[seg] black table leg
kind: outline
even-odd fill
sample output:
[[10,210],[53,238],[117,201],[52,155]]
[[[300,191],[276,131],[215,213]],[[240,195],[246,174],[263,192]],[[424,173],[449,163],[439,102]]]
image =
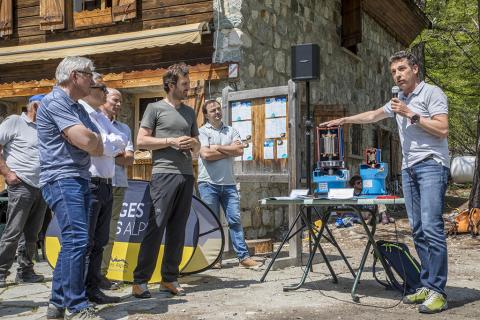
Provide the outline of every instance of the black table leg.
[[324,261],[332,276],[334,284],[338,282],[338,279],[327,257],[320,244],[325,227],[328,220],[328,214],[322,216],[322,224],[316,236],[313,231],[317,231],[316,230],[312,222],[310,221],[308,216],[303,215],[302,218],[303,221],[310,231],[314,239],[314,244],[305,268],[302,277],[300,281],[297,285],[290,286],[286,286],[282,289],[285,291],[291,291],[299,289],[304,284],[308,274],[312,267],[315,254],[318,249],[324,260]]
[[[302,231],[303,228],[301,228],[293,233],[294,234],[291,234],[301,216],[302,216],[302,208],[300,208],[300,210],[297,215],[294,221],[290,227],[280,246],[278,248],[266,269],[260,280],[260,282],[264,282],[265,279],[267,275],[278,256],[285,243],[301,231]],[[302,254],[301,251],[300,254]]]
[[353,302],[359,302],[360,298],[356,294],[357,287],[364,269],[365,263],[369,253],[370,247],[371,246],[382,265],[388,277],[392,277],[391,271],[386,267],[386,263],[379,251],[374,238],[375,233],[377,224],[376,212],[372,212],[372,228],[370,229],[367,224],[362,217],[360,210],[355,207],[348,206],[350,209],[354,210],[354,211],[360,219],[368,238],[368,242],[364,251],[356,277],[352,288],[351,295]]

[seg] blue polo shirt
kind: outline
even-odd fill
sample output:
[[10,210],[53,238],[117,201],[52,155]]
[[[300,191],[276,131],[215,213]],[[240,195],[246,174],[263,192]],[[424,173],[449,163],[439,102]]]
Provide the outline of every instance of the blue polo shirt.
[[83,125],[95,132],[100,133],[90,119],[88,114],[80,104],[69,97],[64,90],[58,87],[54,87],[52,91],[44,97],[38,110],[36,119],[39,145],[40,167],[40,187],[49,182],[55,181],[66,178],[79,177],[86,179],[90,179],[89,166],[90,168],[90,156],[87,152],[76,147],[68,142],[62,135],[62,131],[67,128],[78,124]]

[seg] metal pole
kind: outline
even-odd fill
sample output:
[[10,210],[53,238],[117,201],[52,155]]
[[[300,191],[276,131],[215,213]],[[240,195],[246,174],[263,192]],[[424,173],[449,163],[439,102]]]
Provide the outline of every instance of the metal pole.
[[[311,189],[312,182],[311,153],[311,137],[312,121],[310,111],[310,82],[306,80],[306,118],[305,125],[306,145],[305,143],[306,151],[306,179],[307,187],[309,191],[309,195],[312,195],[312,187]],[[309,254],[312,255],[312,232],[310,229],[309,236]],[[307,219],[311,224],[312,211],[311,213],[312,208],[309,206],[307,209]],[[310,268],[313,272],[313,269],[310,265]]]

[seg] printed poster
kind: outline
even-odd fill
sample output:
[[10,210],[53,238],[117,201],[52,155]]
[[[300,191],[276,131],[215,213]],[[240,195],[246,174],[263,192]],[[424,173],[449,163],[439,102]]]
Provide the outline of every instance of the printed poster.
[[284,117],[282,118],[270,118],[265,120],[265,137],[266,139],[273,138],[281,138],[286,137],[287,127],[286,122],[286,118]]
[[274,159],[274,140],[268,140],[264,142],[264,158],[265,160],[269,160]]
[[265,118],[286,117],[287,113],[287,101],[286,97],[279,97],[275,98],[266,98],[265,101]]
[[277,140],[277,159],[287,159],[288,157],[287,144],[287,140],[281,139],[283,140]]
[[252,121],[235,121],[237,122],[232,122],[232,127],[237,130],[242,140],[247,140],[252,138]]
[[249,101],[239,101],[231,103],[231,109],[232,121],[252,120],[251,119],[251,102]]

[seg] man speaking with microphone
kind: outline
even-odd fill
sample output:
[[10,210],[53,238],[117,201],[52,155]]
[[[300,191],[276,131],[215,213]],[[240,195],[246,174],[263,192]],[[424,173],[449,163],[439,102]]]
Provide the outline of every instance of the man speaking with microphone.
[[390,69],[395,84],[400,88],[400,92],[392,91],[393,98],[383,106],[374,110],[320,124],[320,126],[337,126],[349,123],[358,124],[373,123],[389,117],[395,117],[398,127],[403,156],[402,167],[403,190],[407,212],[413,235],[414,242],[422,267],[420,278],[422,287],[415,293],[404,297],[404,304],[420,304],[418,311],[422,313],[436,313],[447,309],[447,303],[445,289],[448,271],[448,256],[442,215],[449,171],[448,142],[448,109],[447,98],[440,88],[421,81],[418,77],[419,68],[417,58],[409,52],[401,51],[394,54],[390,59]]

